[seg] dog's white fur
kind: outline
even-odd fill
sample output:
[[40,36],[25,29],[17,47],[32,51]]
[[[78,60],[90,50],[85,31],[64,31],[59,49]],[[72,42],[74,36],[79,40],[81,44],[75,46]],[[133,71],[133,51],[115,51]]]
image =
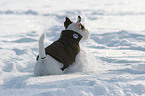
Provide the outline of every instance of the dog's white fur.
[[[45,34],[43,33],[40,38],[39,41],[39,57],[40,57],[35,65],[34,70],[34,74],[35,76],[50,75],[58,75],[64,73],[66,69],[63,71],[60,69],[63,68],[63,64],[59,62],[53,58],[49,55],[46,55],[45,53],[44,42]],[[66,30],[72,30],[76,32],[77,32],[82,35],[82,39],[80,40],[87,40],[89,36],[89,34],[88,30],[82,31],[79,27],[77,23],[79,23],[77,22],[75,23],[71,23]],[[40,59],[44,57],[47,57],[43,59]]]

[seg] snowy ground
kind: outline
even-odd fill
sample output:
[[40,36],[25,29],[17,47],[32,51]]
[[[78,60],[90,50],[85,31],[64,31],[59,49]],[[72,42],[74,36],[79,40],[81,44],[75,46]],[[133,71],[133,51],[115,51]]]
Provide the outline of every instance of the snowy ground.
[[[0,96],[98,96],[141,96],[145,96],[145,27],[145,5],[145,0],[0,0],[0,68]],[[60,32],[64,29],[63,25],[64,19],[67,16],[71,18],[74,21],[78,15],[82,16],[83,21],[90,31],[90,39],[86,42],[82,42],[81,46],[86,57],[89,62],[81,66],[78,66],[77,70],[70,69],[70,71],[62,75],[57,75],[37,77],[33,76],[33,70],[35,62],[36,57],[38,54],[38,40],[42,32],[46,32],[47,38],[44,43],[47,45],[54,41],[58,39]]]

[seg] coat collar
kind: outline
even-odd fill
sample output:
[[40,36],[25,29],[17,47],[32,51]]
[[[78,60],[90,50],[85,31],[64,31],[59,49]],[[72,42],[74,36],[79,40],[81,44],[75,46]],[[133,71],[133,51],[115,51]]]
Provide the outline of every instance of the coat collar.
[[61,38],[70,38],[79,42],[81,39],[82,37],[83,36],[78,33],[74,31],[70,30],[63,30],[61,33]]

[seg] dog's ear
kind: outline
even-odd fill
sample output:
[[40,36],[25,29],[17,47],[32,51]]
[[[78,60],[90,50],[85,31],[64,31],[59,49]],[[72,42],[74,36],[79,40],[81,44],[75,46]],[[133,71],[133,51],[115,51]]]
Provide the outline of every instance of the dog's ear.
[[72,23],[73,23],[67,16],[65,19],[64,26],[66,30],[68,26]]
[[80,24],[82,32],[83,31],[85,31],[86,30],[84,26],[85,25]]
[[81,18],[79,14],[78,19],[78,21],[76,22],[80,23],[81,22]]

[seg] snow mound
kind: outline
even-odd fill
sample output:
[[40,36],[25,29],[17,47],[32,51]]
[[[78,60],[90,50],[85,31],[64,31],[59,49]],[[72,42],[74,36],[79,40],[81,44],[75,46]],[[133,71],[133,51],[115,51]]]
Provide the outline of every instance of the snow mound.
[[95,58],[95,57],[92,53],[85,51],[87,50],[82,49],[78,55],[77,54],[76,61],[73,65],[69,66],[69,67],[66,72],[66,73],[79,72],[90,72],[97,71],[95,72],[99,71],[99,65],[101,64],[101,60],[99,58]]

